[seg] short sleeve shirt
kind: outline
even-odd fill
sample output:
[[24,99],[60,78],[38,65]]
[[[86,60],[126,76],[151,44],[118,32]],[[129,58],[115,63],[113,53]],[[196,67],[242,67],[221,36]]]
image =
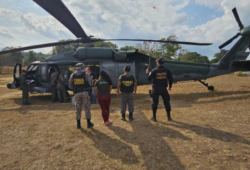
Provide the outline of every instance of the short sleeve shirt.
[[106,80],[102,78],[100,79],[95,82],[95,86],[97,86],[97,90],[98,90],[97,94],[100,95],[106,95],[110,94],[110,86]]

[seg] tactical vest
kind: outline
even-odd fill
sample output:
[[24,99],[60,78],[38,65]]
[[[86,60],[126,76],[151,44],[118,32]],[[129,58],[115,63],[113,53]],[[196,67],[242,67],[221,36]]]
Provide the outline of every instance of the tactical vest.
[[89,85],[87,81],[86,80],[85,76],[85,72],[81,73],[80,75],[74,74],[73,75],[73,89],[74,93],[82,92],[84,91],[88,91],[90,86]]
[[154,70],[155,75],[153,83],[153,89],[160,91],[165,91],[167,86],[168,86],[167,83],[168,82],[167,79],[167,69],[161,66],[160,66]]
[[128,93],[132,93],[134,90],[134,76],[132,75],[128,76],[124,75],[122,75],[120,82],[121,80],[121,92]]

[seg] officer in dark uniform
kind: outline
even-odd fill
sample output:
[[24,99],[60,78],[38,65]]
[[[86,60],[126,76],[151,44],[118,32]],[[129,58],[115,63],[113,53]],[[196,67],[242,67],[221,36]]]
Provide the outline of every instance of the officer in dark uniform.
[[[162,98],[164,103],[167,114],[167,117],[169,121],[173,120],[171,118],[170,112],[171,110],[170,101],[170,97],[168,91],[171,91],[172,86],[173,82],[173,79],[171,71],[163,66],[164,60],[161,58],[160,58],[156,60],[157,64],[158,67],[152,70],[151,74],[147,68],[146,73],[149,73],[149,77],[148,75],[148,81],[150,81],[153,79],[152,91],[153,105],[152,103],[153,116],[151,120],[156,121],[156,115],[157,107],[159,100],[159,98],[160,94]],[[167,88],[169,82],[169,87],[167,92]]]
[[135,77],[131,74],[130,73],[130,66],[128,65],[127,64],[124,68],[124,74],[120,75],[117,87],[117,96],[120,97],[120,90],[121,92],[121,112],[122,116],[121,120],[126,121],[125,114],[126,110],[126,106],[128,103],[129,116],[129,120],[131,121],[133,120],[134,104],[134,96],[136,95],[137,85],[137,81]]
[[84,65],[83,63],[79,63],[75,65],[75,68],[76,72],[71,74],[69,81],[69,86],[72,90],[73,89],[75,100],[76,115],[77,123],[77,127],[78,129],[81,128],[81,124],[80,119],[81,121],[81,117],[82,105],[84,108],[85,112],[85,116],[87,120],[87,128],[90,128],[94,126],[94,124],[90,121],[91,119],[91,115],[90,106],[91,106],[89,94],[89,87],[92,86],[93,82],[93,81],[89,75],[84,70]]
[[56,81],[58,73],[58,69],[56,68],[52,68],[52,73],[50,78],[51,80],[51,88],[52,98],[52,102],[54,102],[58,101],[57,90],[57,81]]
[[28,84],[26,84],[30,82],[27,80],[26,79],[26,71],[24,70],[22,70],[22,72],[19,78],[20,82],[20,88],[22,91],[22,95],[23,105],[30,105],[30,103],[28,101],[29,96],[28,89]]

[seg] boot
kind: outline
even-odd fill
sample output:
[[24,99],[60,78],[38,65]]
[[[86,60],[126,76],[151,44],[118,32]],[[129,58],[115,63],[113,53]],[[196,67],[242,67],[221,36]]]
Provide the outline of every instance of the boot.
[[157,121],[156,118],[156,111],[153,111],[153,115],[151,119],[152,121],[156,122]]
[[171,114],[170,116],[170,111],[167,111],[167,115],[168,121],[172,121]]
[[129,121],[130,121],[134,120],[132,111],[130,114],[129,112]]
[[94,126],[94,124],[89,120],[91,119],[87,119],[87,128],[90,128]]
[[122,116],[121,120],[126,121],[125,114],[122,114]]
[[77,120],[77,129],[80,129],[81,127],[81,125],[80,120]]

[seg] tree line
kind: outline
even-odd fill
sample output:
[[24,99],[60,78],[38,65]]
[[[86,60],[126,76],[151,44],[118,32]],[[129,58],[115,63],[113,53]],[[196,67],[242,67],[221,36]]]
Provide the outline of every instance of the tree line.
[[[206,63],[217,63],[227,51],[222,49],[219,53],[215,53],[211,62],[208,57],[200,54],[196,52],[191,52],[186,49],[184,49],[181,45],[177,44],[168,43],[142,42],[144,43],[139,43],[134,46],[126,46],[119,48],[122,50],[131,50],[138,49],[140,53],[148,55],[154,58],[158,58],[162,57],[166,60],[171,60],[187,62]],[[75,50],[80,47],[107,47],[118,48],[118,46],[111,42],[96,42],[94,43],[85,44],[81,43],[73,43],[66,45],[59,46],[53,47],[51,51],[47,54],[39,53],[33,51],[23,52],[15,52],[7,54],[0,55],[0,73],[1,75],[3,66],[13,66],[17,63],[21,63],[25,66],[27,66],[31,63],[35,61],[43,61],[50,56],[60,53],[72,50]],[[161,40],[172,41],[177,41],[178,37],[174,34],[173,34],[166,38],[162,38]],[[1,51],[12,49],[16,47],[4,47]],[[60,40],[60,42],[65,41],[69,41],[67,40]]]

